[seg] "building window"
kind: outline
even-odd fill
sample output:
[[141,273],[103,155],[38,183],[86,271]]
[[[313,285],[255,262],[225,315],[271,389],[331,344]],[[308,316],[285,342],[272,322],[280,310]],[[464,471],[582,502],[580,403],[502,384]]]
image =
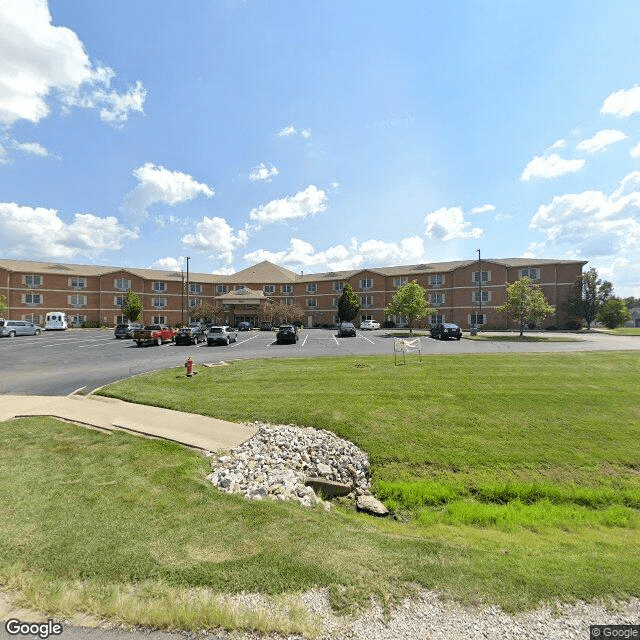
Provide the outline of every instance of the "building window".
[[125,296],[114,296],[114,306],[118,307],[122,307],[125,303]]
[[393,278],[393,287],[397,288],[405,284],[407,284],[408,280],[407,277],[395,277],[397,278]]
[[153,291],[156,292],[162,292],[166,291],[166,284],[163,282],[154,282],[153,285]]
[[520,271],[520,277],[528,277],[532,280],[534,280],[534,281],[539,279],[539,269],[535,268],[525,268]]
[[307,292],[310,293],[316,293],[317,291],[317,284],[315,283],[311,283],[307,285]]
[[367,321],[369,320],[373,320],[373,318],[371,315],[367,314],[362,314],[361,317],[361,322]]
[[267,295],[275,293],[275,285],[271,284],[269,285],[265,285],[263,289],[265,295],[266,294]]
[[42,284],[42,279],[40,275],[29,275],[25,276],[25,283],[27,287],[40,287]]
[[166,324],[166,317],[164,316],[157,315],[152,317],[152,324]]
[[191,294],[200,294],[202,291],[202,284],[200,283],[190,283],[190,285],[189,289]]
[[158,309],[165,308],[166,306],[166,299],[164,298],[154,298],[152,301],[152,305],[153,307]]
[[198,306],[202,303],[201,299],[191,298],[189,301],[189,308],[192,309],[193,309]]
[[434,274],[429,277],[429,282],[431,286],[440,286],[444,284],[444,275],[440,274]]
[[25,304],[34,305],[38,305],[42,303],[42,295],[40,294],[36,294],[28,293],[24,295],[24,302]]
[[483,283],[485,282],[489,282],[490,280],[490,272],[488,271],[475,271],[477,272],[473,272],[473,282],[477,284],[478,283],[480,282],[480,273],[482,274],[481,278]]
[[217,285],[216,288],[216,292],[219,294],[224,294],[228,293],[228,285]]
[[294,302],[295,301],[291,298],[285,298],[284,300],[284,304],[287,306],[293,306]]
[[131,288],[131,284],[130,280],[126,279],[118,279],[114,280],[114,288],[117,290],[122,291],[126,291]]
[[310,299],[307,299],[306,304],[307,308],[309,309],[313,309],[317,308],[317,300],[314,298]]
[[293,285],[289,284],[284,284],[286,285],[282,285],[282,293],[289,294],[293,293]]
[[332,306],[335,308],[337,308],[339,305],[339,297],[334,296],[333,298],[333,302]]
[[364,295],[360,297],[361,303],[361,307],[364,308],[370,308],[372,305],[372,296],[370,295]]
[[363,289],[369,289],[373,288],[373,284],[372,279],[368,278],[364,279],[360,279],[360,288]]
[[481,325],[485,323],[485,314],[471,314],[470,317],[470,324],[473,325]]
[[334,281],[333,286],[334,291],[337,291],[342,292],[344,289],[345,282],[335,282]]
[[128,321],[127,317],[123,315],[118,315],[114,317],[114,324],[126,324]]
[[430,323],[433,325],[439,324],[444,322],[444,315],[440,314],[434,314],[430,316]]
[[70,278],[70,279],[69,283],[71,288],[78,289],[82,289],[86,288],[87,284],[86,278],[82,277],[73,277],[75,278]]
[[68,297],[69,304],[73,307],[81,307],[86,305],[86,300],[87,300],[86,296],[82,295],[73,295]]
[[236,292],[240,291],[244,291],[246,289],[245,285],[241,284],[239,285],[235,285],[235,290]]
[[445,303],[445,295],[442,293],[431,293],[430,296],[430,304],[434,306],[439,306]]
[[[489,291],[484,290],[481,292],[482,296],[482,301],[483,303],[488,302],[491,300],[491,292]],[[480,292],[478,291],[474,291],[473,294],[473,302],[478,303],[480,299]]]
[[72,326],[77,327],[81,327],[84,322],[86,321],[87,317],[86,315],[74,315],[70,316],[69,322]]
[[23,315],[21,316],[21,320],[34,323],[35,324],[40,324],[40,316],[32,313],[32,314]]

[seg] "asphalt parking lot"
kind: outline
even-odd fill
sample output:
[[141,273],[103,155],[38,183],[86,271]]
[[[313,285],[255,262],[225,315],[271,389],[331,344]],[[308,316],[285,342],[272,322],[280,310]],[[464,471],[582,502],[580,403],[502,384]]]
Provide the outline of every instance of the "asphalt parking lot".
[[[113,381],[148,371],[183,365],[190,355],[196,364],[245,359],[304,356],[308,357],[374,355],[394,356],[394,337],[390,330],[358,331],[356,337],[338,338],[334,329],[304,329],[297,344],[276,345],[274,332],[238,332],[238,341],[227,346],[208,346],[204,343],[188,346],[165,345],[161,346],[137,347],[131,339],[116,340],[112,331],[96,329],[74,329],[63,332],[44,332],[40,335],[0,339],[0,359],[2,374],[0,378],[0,394],[53,395],[66,395],[81,389],[86,392]],[[566,334],[578,342],[535,342],[529,343],[469,340],[466,336],[462,340],[441,341],[425,336],[420,337],[420,350],[423,355],[434,354],[517,352],[567,352],[593,350],[619,350],[640,349],[640,337],[612,336],[596,332],[584,334]]]

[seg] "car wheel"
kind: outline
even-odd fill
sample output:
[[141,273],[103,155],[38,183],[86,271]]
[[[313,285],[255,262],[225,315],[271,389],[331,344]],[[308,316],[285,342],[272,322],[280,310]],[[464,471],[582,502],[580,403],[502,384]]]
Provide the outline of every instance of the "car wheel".
[[156,340],[156,342],[157,346],[161,346],[162,345],[162,341],[161,337],[158,337]]
[[16,332],[14,331],[10,331],[8,335],[8,337],[13,338],[16,336]]
[[227,336],[225,343],[228,346],[230,342],[230,340]]
[[136,341],[136,343],[137,347],[141,347],[142,346],[142,342],[140,341]]
[[40,333],[41,333],[39,329],[36,329],[34,336],[35,335],[40,335]]

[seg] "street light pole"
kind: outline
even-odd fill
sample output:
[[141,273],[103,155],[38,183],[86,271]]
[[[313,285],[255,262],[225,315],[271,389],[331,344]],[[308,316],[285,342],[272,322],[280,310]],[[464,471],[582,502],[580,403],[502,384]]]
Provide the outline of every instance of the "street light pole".
[[188,320],[190,323],[190,296],[189,273],[189,263],[190,257],[186,257],[186,264],[187,268],[186,275],[187,281],[186,285],[187,289],[187,314]]
[[482,281],[481,258],[481,250],[479,249],[477,250],[478,256],[478,286],[479,308],[479,312],[476,316],[476,324],[480,325],[479,318],[482,314]]

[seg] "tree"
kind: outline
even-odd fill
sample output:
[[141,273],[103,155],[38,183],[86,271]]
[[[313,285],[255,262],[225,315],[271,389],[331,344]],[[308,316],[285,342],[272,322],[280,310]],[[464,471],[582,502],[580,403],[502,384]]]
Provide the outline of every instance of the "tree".
[[426,300],[426,290],[418,284],[415,279],[411,283],[407,283],[402,285],[398,288],[389,305],[385,310],[385,315],[394,315],[401,316],[406,318],[409,326],[410,333],[412,333],[414,322],[419,319],[431,314],[436,313],[436,310],[428,307]]
[[128,318],[132,322],[136,322],[142,312],[142,303],[139,297],[130,289],[128,289],[121,307],[124,316]]
[[536,324],[544,318],[554,313],[556,309],[549,305],[539,285],[533,283],[531,279],[525,276],[519,280],[507,286],[507,300],[505,304],[495,309],[500,313],[506,313],[519,324],[520,335],[522,338],[525,325],[530,324]]
[[624,298],[624,301],[628,309],[631,309],[640,306],[640,298],[636,298],[632,296],[630,297]]
[[0,313],[2,313],[5,311],[7,307],[6,302],[6,298],[4,295],[0,295]]
[[349,284],[345,284],[343,291],[338,302],[338,315],[341,322],[350,322],[354,320],[360,309],[360,303],[358,298]]
[[190,312],[190,316],[197,321],[208,321],[216,324],[220,324],[223,322],[225,314],[223,307],[212,302],[204,302],[193,308]]
[[615,297],[611,297],[604,301],[600,306],[597,317],[597,321],[603,323],[608,329],[613,329],[628,322],[631,318],[631,314],[624,301]]
[[577,278],[574,285],[574,290],[567,303],[567,309],[569,313],[583,319],[587,325],[587,329],[590,329],[591,324],[596,320],[600,306],[612,295],[613,287],[612,282],[599,280],[596,268],[592,268]]

